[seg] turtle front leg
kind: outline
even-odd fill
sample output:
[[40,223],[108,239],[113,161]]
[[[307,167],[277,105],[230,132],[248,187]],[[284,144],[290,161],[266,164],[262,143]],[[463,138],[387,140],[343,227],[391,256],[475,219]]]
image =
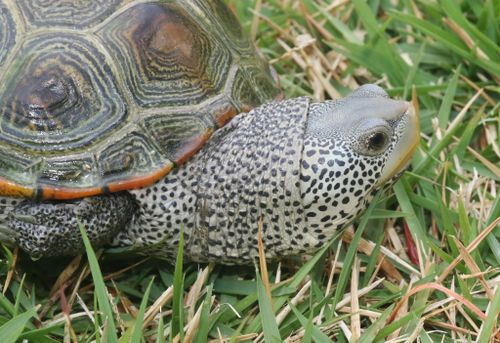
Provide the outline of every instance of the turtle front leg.
[[[125,192],[79,199],[75,201],[59,202],[37,202],[29,200],[21,201],[7,216],[7,225],[2,227],[3,235],[9,236],[24,250],[34,258],[62,255],[75,255],[83,251],[84,247],[79,228],[78,222],[82,223],[93,246],[99,247],[109,242],[119,231],[124,229],[133,216],[137,208],[135,198],[130,194]],[[6,228],[10,232],[5,232]]]

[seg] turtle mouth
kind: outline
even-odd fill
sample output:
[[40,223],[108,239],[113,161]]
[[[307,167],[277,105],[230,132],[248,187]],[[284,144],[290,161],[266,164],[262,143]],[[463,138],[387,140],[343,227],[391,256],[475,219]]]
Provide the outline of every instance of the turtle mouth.
[[407,102],[407,109],[400,120],[404,120],[406,123],[401,136],[387,161],[385,169],[376,185],[377,188],[382,185],[397,175],[402,173],[409,165],[411,158],[415,151],[419,143],[420,133],[420,125],[414,104]]

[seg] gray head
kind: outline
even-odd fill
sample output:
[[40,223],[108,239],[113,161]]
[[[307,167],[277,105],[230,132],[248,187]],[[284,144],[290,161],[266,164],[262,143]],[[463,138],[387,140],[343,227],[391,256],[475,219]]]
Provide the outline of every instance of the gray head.
[[365,208],[375,190],[394,180],[405,168],[418,143],[419,137],[419,124],[413,106],[409,102],[390,99],[384,90],[374,85],[364,85],[343,99],[315,103],[310,106],[302,159],[302,189],[304,202],[313,223],[322,227],[339,226],[353,218]]

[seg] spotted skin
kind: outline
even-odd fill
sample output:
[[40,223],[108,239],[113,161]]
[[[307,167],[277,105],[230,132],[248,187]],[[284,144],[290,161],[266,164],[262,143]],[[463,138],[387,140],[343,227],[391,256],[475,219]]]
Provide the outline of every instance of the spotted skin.
[[[63,251],[78,251],[81,240],[75,225],[75,215],[82,214],[87,230],[97,247],[113,236],[111,244],[170,259],[175,258],[182,229],[185,241],[185,259],[201,262],[211,261],[226,264],[251,263],[258,255],[257,232],[261,224],[265,251],[269,260],[311,252],[325,244],[337,231],[363,211],[377,189],[395,180],[401,169],[391,171],[388,179],[381,182],[394,160],[393,151],[402,144],[406,146],[403,151],[411,149],[413,143],[404,141],[403,137],[412,129],[408,117],[407,104],[393,104],[378,87],[363,88],[343,100],[314,103],[308,97],[269,103],[246,114],[239,115],[223,128],[214,133],[209,142],[189,162],[173,171],[154,185],[144,188],[70,202],[49,203],[26,200],[6,213],[8,229],[15,232],[16,242],[29,252],[43,250],[43,255],[59,254]],[[399,109],[381,122],[379,116],[371,117],[362,111],[379,104]],[[354,106],[360,102],[359,97],[377,99],[360,109]],[[46,237],[58,235],[65,238],[53,243]],[[349,112],[351,108],[360,113],[355,117]],[[352,117],[341,126],[342,117]],[[389,133],[381,139],[375,133]],[[46,222],[47,215],[58,222]],[[22,216],[42,212],[42,216]]]
[[90,240],[94,246],[102,246],[111,240],[130,221],[130,217],[123,214],[134,213],[137,209],[137,204],[129,193],[118,193],[105,196],[90,197],[75,201],[57,202],[46,202],[34,207],[31,200],[22,201],[15,204],[15,217],[11,211],[9,218],[9,228],[16,233],[16,242],[34,258],[56,255],[73,255],[84,251],[83,243],[78,228],[80,222],[86,229]]
[[[300,194],[300,158],[308,108],[310,100],[305,97],[284,102],[264,105],[260,109],[238,117],[225,127],[218,131],[203,150],[184,166],[172,172],[167,178],[150,188],[132,191],[140,205],[140,213],[135,216],[129,229],[120,234],[115,243],[147,248],[149,254],[153,245],[158,253],[172,257],[176,254],[181,227],[186,244],[185,249],[187,257],[196,261],[216,261],[228,264],[248,262],[257,254],[257,224],[261,219],[266,251],[270,258],[290,255],[302,244],[301,239],[295,239],[293,233],[297,228],[304,232],[307,227]],[[319,243],[312,237],[308,238],[310,247]]]

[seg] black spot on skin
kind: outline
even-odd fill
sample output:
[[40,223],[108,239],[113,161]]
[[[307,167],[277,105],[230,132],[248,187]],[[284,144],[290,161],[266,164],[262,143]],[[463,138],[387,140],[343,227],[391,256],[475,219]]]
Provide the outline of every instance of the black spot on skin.
[[300,177],[301,181],[307,182],[312,178],[308,175],[301,175]]

